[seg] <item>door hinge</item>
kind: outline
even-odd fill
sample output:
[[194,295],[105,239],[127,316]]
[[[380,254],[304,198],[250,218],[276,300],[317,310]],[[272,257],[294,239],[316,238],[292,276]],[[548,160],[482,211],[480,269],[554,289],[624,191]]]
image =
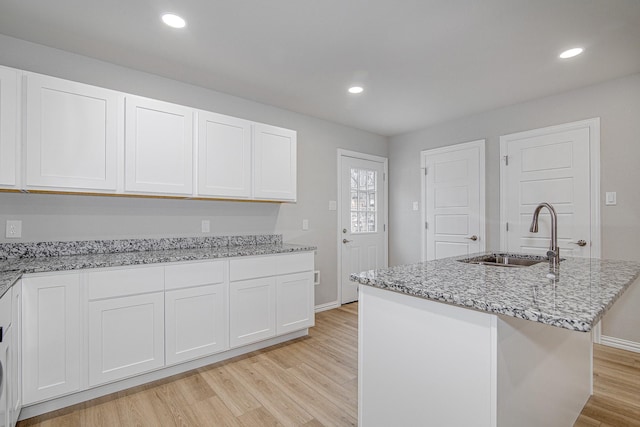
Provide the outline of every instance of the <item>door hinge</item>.
[[509,231],[509,224],[510,223],[506,222],[506,231]]
[[424,169],[424,175],[426,176],[428,173],[428,169],[426,166]]
[[384,224],[383,227],[383,231],[387,232],[386,231],[386,224]]
[[383,181],[387,180],[386,179],[386,173],[383,172]]
[[428,229],[428,222],[425,221],[425,229]]
[[505,166],[508,166],[509,162],[509,157],[510,156],[507,155],[503,156],[505,162]]

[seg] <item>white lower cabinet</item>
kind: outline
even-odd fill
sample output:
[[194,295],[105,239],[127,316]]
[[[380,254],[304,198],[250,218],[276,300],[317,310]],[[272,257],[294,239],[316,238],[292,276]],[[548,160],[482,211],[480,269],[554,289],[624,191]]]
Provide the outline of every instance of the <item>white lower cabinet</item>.
[[164,297],[162,292],[132,296],[89,302],[89,385],[93,386],[139,374],[162,367],[164,363]]
[[[313,284],[313,252],[272,256],[242,257],[229,260],[198,261],[115,268],[85,270],[75,273],[54,273],[47,275],[28,275],[22,278],[22,332],[14,319],[10,329],[21,336],[22,356],[22,400],[8,404],[11,409],[31,405],[206,356],[307,328],[314,325]],[[13,313],[19,312],[20,286],[14,288]],[[8,357],[18,354],[11,350]]]
[[291,254],[242,258],[230,260],[230,344],[232,348],[248,344],[279,335],[307,328],[314,325],[314,295],[313,276],[314,256],[312,252]]
[[112,269],[87,273],[88,313],[88,344],[89,386],[94,386],[150,371],[164,366],[164,268],[159,266],[119,269]]
[[276,277],[267,277],[256,279],[246,280],[230,283],[230,347],[237,347],[276,336]]
[[73,273],[36,277],[23,277],[22,354],[23,406],[63,395],[80,390],[81,368],[80,346],[81,338],[80,305],[80,273]]
[[276,332],[279,335],[310,327],[314,325],[314,294],[313,271],[279,276],[276,281],[277,297]]
[[166,364],[169,365],[220,352],[229,349],[227,290],[228,286],[224,279],[224,272],[227,262],[221,261],[170,265],[165,268],[165,314]]

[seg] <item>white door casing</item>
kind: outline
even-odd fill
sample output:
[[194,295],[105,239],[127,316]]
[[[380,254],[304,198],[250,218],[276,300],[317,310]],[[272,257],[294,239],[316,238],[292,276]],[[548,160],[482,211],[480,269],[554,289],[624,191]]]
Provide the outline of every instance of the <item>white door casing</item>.
[[485,139],[429,150],[421,151],[421,166],[423,171],[422,188],[422,261],[481,252],[486,249],[485,204]]
[[387,159],[385,158],[342,150],[338,150],[338,170],[339,198],[338,211],[339,219],[338,244],[339,300],[343,304],[357,300],[357,284],[349,280],[349,274],[367,270],[388,267],[388,233],[387,226],[388,210],[387,203],[388,183],[386,178],[387,172]]
[[[507,135],[501,137],[501,249],[505,251],[545,254],[549,246],[550,236],[550,217],[546,209],[541,211],[538,233],[529,233],[533,212],[539,203],[547,202],[553,205],[558,215],[558,240],[561,256],[600,257],[599,196],[599,118],[587,120]],[[582,239],[588,244],[582,246],[577,244]]]

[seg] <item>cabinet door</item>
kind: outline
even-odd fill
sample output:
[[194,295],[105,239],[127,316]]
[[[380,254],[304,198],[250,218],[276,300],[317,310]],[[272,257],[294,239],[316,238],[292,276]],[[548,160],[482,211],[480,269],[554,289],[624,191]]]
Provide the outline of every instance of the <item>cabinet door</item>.
[[254,152],[254,198],[259,199],[291,201],[296,201],[297,147],[297,135],[295,131],[262,124],[255,124],[253,128]]
[[23,404],[28,405],[36,402],[53,398],[80,390],[80,303],[79,299],[80,283],[79,274],[65,274],[42,277],[23,277],[22,332]]
[[118,118],[120,114],[121,97],[118,92],[56,78],[34,74],[27,74],[26,105],[26,187],[69,190],[116,190],[117,170]]
[[230,347],[236,347],[273,337],[276,332],[276,281],[274,277],[270,277],[234,282],[230,283]]
[[126,117],[125,122],[125,191],[132,192],[167,194],[192,194],[193,170],[193,110],[187,107],[134,96],[127,96],[125,100]]
[[249,198],[251,194],[251,122],[244,120],[208,112],[198,112],[198,195],[241,198]]
[[93,386],[146,372],[164,366],[164,293],[156,293],[101,300],[89,302],[89,385]]
[[314,325],[314,295],[313,272],[308,272],[292,274],[277,277],[277,334],[279,335],[310,327]]
[[223,351],[228,349],[228,323],[226,285],[222,284],[167,291],[165,295],[165,309],[166,361],[168,365]]
[[18,117],[18,71],[10,68],[0,67],[0,186],[5,187],[15,187],[17,183],[18,147],[17,121]]

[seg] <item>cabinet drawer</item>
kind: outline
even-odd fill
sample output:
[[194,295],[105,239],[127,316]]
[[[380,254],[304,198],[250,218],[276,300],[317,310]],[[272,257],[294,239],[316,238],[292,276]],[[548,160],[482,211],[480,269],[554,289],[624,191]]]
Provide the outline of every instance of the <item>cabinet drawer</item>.
[[272,276],[276,275],[277,269],[277,256],[265,256],[261,257],[252,257],[230,260],[230,281],[236,281],[254,278]]
[[12,290],[14,289],[9,289],[0,299],[0,326],[6,331],[11,323],[12,309]]
[[220,283],[224,282],[224,265],[226,261],[215,261],[209,262],[192,263],[175,265],[169,265],[165,267],[165,288],[166,290]]
[[118,297],[130,295],[164,291],[164,267],[145,267],[143,268],[135,268],[93,272],[87,273],[88,291],[89,300]]
[[308,271],[312,271],[314,268],[314,256],[313,252],[304,252],[306,253],[289,254],[277,256],[276,269],[278,275]]

